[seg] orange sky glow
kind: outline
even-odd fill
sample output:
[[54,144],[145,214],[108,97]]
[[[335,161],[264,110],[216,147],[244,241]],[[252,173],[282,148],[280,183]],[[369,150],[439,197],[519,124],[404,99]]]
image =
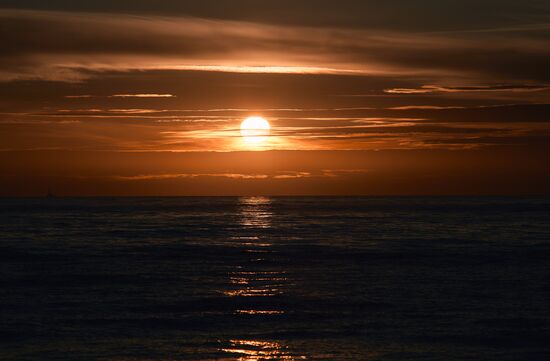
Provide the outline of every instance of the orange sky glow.
[[[507,0],[494,3],[498,10],[481,8],[467,21],[452,4],[445,12],[426,9],[422,17],[408,16],[412,10],[383,5],[376,9],[363,2],[350,2],[351,11],[340,11],[337,5],[320,4],[312,17],[307,6],[295,5],[291,13],[273,12],[270,3],[252,5],[246,13],[230,10],[222,14],[209,5],[178,5],[164,1],[154,10],[144,4],[134,7],[100,1],[95,5],[66,5],[61,2],[14,4],[0,8],[1,37],[6,45],[0,60],[0,196],[44,195],[50,186],[58,195],[151,195],[418,194],[547,194],[550,189],[550,94],[549,51],[550,23],[541,14],[550,7],[538,2],[527,2],[520,13]],[[270,133],[252,141],[241,133],[241,123],[249,116],[261,116],[270,123]]]

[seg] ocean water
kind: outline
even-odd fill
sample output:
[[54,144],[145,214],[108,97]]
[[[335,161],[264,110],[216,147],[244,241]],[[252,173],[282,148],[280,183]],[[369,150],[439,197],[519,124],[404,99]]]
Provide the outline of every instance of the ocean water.
[[108,198],[0,199],[0,360],[484,360],[550,360],[550,198],[277,197],[176,197],[172,198]]

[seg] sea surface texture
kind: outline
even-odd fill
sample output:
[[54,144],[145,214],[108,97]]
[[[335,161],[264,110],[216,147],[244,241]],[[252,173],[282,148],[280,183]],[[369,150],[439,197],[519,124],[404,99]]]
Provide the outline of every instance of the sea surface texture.
[[104,198],[0,199],[0,360],[376,360],[550,360],[550,199],[543,198],[273,197],[178,197],[170,198]]

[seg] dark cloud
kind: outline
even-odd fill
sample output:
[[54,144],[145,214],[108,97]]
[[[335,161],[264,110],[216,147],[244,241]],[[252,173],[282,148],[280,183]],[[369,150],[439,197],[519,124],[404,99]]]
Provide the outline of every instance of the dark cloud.
[[315,73],[397,77],[437,80],[461,80],[465,83],[495,81],[508,82],[512,80],[545,83],[550,80],[550,70],[545,66],[550,60],[550,51],[546,45],[550,34],[549,27],[542,27],[533,33],[532,25],[520,25],[507,29],[505,33],[481,31],[458,32],[410,32],[397,29],[352,29],[332,27],[316,27],[270,25],[239,21],[207,20],[194,17],[178,17],[144,16],[5,10],[0,15],[3,24],[0,33],[4,46],[0,62],[0,77],[7,80],[26,78],[77,81],[107,70],[119,71],[165,69],[241,72]]
[[524,123],[529,122],[546,123],[550,123],[550,104],[511,104],[509,105],[473,107],[462,107],[437,109],[424,109],[420,108],[406,109],[395,109],[389,114],[406,114],[412,117],[422,117],[437,121],[462,123],[466,122],[477,123],[489,122],[505,124],[506,123]]
[[406,0],[387,0],[382,2],[370,0],[341,0],[337,2],[329,0],[262,0],[211,0],[193,1],[159,0],[153,2],[148,0],[105,0],[83,1],[61,0],[2,0],[1,7],[20,9],[35,9],[78,12],[124,13],[128,14],[151,15],[189,16],[226,20],[248,21],[284,25],[300,25],[324,27],[346,27],[402,30],[409,31],[430,31],[490,29],[515,26],[527,23],[548,21],[548,13],[550,6],[545,0],[527,0],[519,2],[514,0],[486,0],[482,1],[470,0],[455,1],[425,0],[413,2]]

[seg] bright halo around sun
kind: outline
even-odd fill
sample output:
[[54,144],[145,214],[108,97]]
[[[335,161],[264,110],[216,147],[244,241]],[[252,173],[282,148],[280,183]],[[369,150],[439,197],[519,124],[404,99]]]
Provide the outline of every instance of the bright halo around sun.
[[252,116],[247,118],[242,122],[240,127],[241,135],[247,143],[260,143],[267,139],[270,133],[270,124],[265,118],[257,116]]

